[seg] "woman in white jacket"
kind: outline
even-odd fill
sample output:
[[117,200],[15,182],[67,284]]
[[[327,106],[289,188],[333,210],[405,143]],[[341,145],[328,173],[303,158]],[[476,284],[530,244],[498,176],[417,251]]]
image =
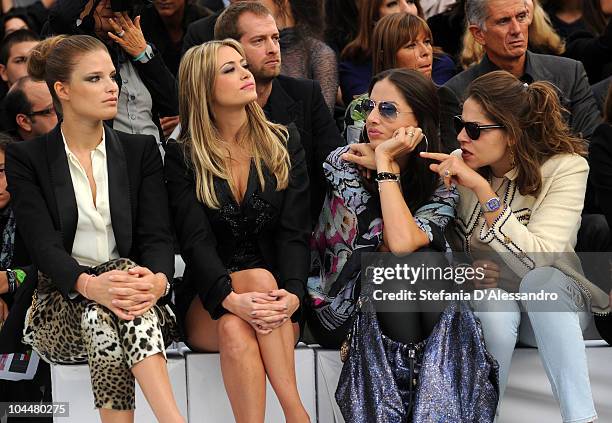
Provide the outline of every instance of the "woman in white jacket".
[[[469,88],[461,116],[454,118],[462,154],[423,153],[422,157],[438,160],[430,168],[441,175],[447,185],[456,184],[461,195],[453,237],[457,247],[469,253],[486,267],[486,277],[474,285],[486,293],[485,300],[472,302],[481,321],[487,347],[500,364],[500,400],[506,386],[512,354],[517,341],[537,347],[565,422],[584,423],[596,419],[591,391],[582,332],[590,320],[589,307],[598,312],[610,312],[609,296],[585,278],[574,249],[582,211],[589,167],[584,157],[587,151],[584,141],[572,136],[563,118],[564,111],[553,86],[545,82],[526,84],[505,71],[495,71],[477,78]],[[497,293],[512,293],[516,301],[486,301],[490,292]],[[537,293],[547,294],[548,301],[532,300]]]

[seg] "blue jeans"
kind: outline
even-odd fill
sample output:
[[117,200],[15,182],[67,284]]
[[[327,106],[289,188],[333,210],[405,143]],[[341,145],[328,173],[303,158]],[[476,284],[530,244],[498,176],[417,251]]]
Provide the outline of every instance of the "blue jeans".
[[556,400],[560,405],[561,415],[564,423],[585,423],[594,420],[596,416],[590,385],[585,348],[582,333],[590,321],[589,305],[574,281],[557,269],[550,267],[544,267],[531,270],[522,280],[519,289],[519,293],[535,293],[539,292],[556,293],[558,297],[553,306],[549,301],[549,309],[554,311],[543,312],[542,303],[527,301],[505,301],[502,308],[501,302],[485,299],[471,302],[476,315],[480,319],[487,349],[498,361],[500,368],[500,406],[507,383],[512,355],[517,341],[532,347],[537,347]]

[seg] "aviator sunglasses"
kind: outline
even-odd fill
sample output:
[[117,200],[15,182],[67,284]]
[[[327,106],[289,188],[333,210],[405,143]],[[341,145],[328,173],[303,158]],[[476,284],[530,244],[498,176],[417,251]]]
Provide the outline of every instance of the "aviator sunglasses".
[[378,111],[381,116],[382,117],[389,120],[395,120],[400,113],[414,113],[411,111],[406,111],[402,112],[398,110],[396,105],[391,102],[387,101],[376,102],[370,99],[364,99],[361,103],[361,109],[367,116],[376,108],[378,108]]
[[455,130],[458,135],[464,127],[468,136],[472,140],[478,140],[481,134],[481,130],[494,129],[503,129],[505,126],[496,124],[481,125],[475,122],[466,122],[458,115],[453,117],[453,122]]

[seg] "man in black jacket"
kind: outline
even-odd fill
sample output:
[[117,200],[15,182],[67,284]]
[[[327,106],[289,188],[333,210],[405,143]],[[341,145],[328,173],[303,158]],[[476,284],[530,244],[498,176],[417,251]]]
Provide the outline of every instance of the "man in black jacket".
[[231,38],[240,42],[244,49],[249,68],[255,77],[259,104],[271,121],[286,125],[292,122],[297,126],[306,155],[311,183],[311,215],[314,220],[318,219],[324,197],[326,184],[323,174],[322,164],[331,151],[345,144],[326,105],[318,83],[312,80],[292,78],[280,75],[281,61],[278,30],[274,19],[268,10],[262,5],[256,2],[234,2],[220,16],[215,27],[215,39]]
[[[200,19],[190,24],[183,39],[183,43],[182,50],[183,54],[190,48],[208,41],[215,39],[214,32],[215,25],[224,8],[222,0],[217,1],[222,4],[215,7],[210,7],[207,3],[215,3],[215,1],[213,0],[205,3],[206,7],[207,7],[215,12],[211,15]],[[227,0],[229,4],[245,0]]]
[[571,114],[567,116],[570,127],[576,134],[589,139],[601,119],[583,66],[580,62],[555,56],[535,54],[527,51],[529,25],[531,20],[524,0],[466,0],[466,18],[469,28],[477,43],[482,45],[486,54],[482,61],[449,80],[439,91],[441,106],[441,131],[443,142],[456,145],[456,134],[452,126],[452,116],[462,113],[459,107],[464,100],[463,96],[470,83],[479,76],[495,70],[506,70],[527,83],[542,80],[549,81],[558,88],[562,104]]

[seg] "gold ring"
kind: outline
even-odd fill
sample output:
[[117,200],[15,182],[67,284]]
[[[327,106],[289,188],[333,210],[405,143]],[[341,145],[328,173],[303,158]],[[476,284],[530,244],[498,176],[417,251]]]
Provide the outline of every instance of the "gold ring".
[[447,168],[444,172],[444,177],[447,178],[451,176],[451,173]]

